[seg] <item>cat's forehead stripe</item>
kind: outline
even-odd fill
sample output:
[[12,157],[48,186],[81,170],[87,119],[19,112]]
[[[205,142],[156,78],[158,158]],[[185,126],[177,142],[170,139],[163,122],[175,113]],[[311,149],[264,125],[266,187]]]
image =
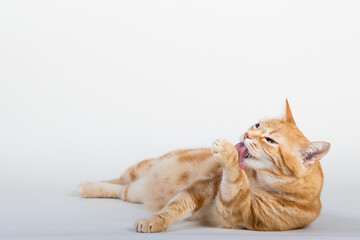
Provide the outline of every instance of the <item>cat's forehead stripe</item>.
[[268,133],[270,135],[276,133],[280,131],[280,128],[276,129],[274,129]]

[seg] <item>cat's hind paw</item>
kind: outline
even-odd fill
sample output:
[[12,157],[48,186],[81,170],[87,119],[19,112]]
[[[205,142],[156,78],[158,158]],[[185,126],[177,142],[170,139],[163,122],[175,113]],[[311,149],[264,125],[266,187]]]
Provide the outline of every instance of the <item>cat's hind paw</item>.
[[97,194],[96,194],[99,190],[99,188],[95,182],[82,182],[84,183],[80,183],[77,189],[78,194],[82,197],[85,198],[89,198],[96,197]]

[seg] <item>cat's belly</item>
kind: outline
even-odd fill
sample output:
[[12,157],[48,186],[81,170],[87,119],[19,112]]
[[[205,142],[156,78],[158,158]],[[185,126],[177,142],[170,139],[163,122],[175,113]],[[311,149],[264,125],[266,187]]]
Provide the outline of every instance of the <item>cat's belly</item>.
[[144,192],[144,204],[151,210],[157,211],[164,207],[172,197],[198,180],[203,179],[212,178],[222,174],[222,169],[214,159],[210,149],[206,148],[200,149],[180,150],[164,155],[162,158],[148,173],[145,177]]

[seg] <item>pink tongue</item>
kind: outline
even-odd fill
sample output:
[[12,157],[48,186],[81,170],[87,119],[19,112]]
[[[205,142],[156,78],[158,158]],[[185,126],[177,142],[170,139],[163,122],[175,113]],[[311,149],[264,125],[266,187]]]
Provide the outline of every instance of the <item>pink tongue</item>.
[[247,149],[246,147],[243,147],[240,152],[239,155],[238,162],[241,169],[244,169],[242,163],[241,159],[242,159],[243,156]]
[[248,149],[245,147],[243,147],[240,152],[239,155],[240,158],[242,158],[242,157],[246,151]]
[[240,143],[236,144],[235,147],[238,152],[238,162],[241,169],[244,169],[242,163],[241,159],[242,159],[243,156],[247,149],[241,141]]

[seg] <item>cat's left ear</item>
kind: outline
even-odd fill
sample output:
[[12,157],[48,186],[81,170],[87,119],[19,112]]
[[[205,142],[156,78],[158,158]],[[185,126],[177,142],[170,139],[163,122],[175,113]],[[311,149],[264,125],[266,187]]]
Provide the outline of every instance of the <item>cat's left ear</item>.
[[285,121],[289,123],[294,123],[292,124],[296,125],[295,122],[295,121],[291,112],[289,104],[287,98],[286,101],[286,108],[285,117]]
[[310,143],[305,146],[305,147],[302,151],[302,156],[304,165],[312,164],[319,160],[327,154],[330,148],[330,143],[326,142],[310,142]]

